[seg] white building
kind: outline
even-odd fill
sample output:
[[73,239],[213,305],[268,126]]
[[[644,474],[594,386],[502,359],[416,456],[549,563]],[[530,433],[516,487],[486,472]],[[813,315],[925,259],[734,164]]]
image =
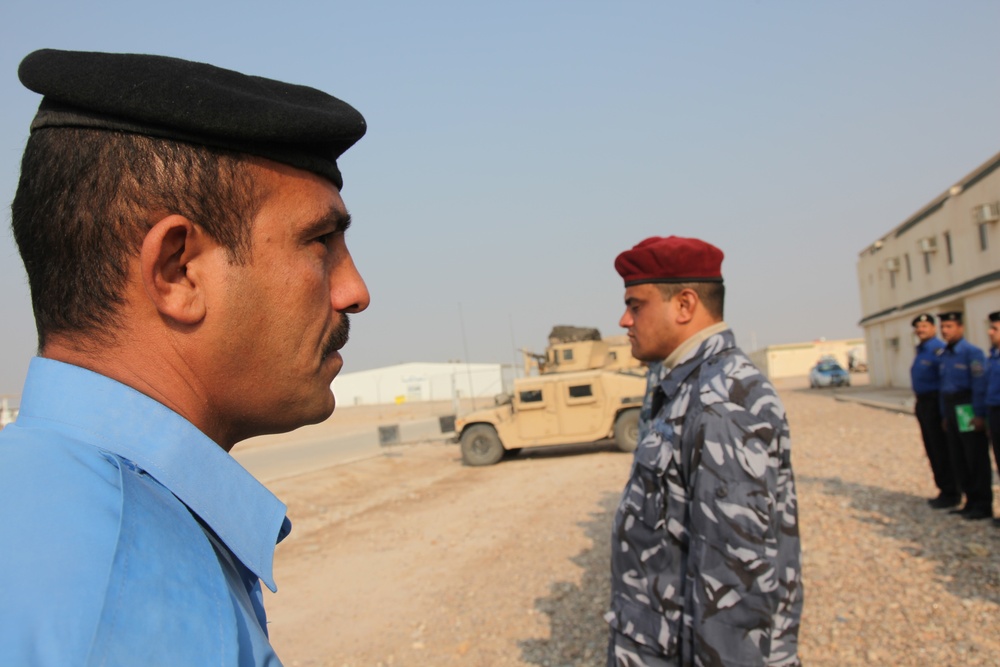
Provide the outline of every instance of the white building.
[[834,357],[845,369],[849,368],[850,355],[854,354],[855,358],[863,361],[865,357],[865,341],[861,339],[844,339],[842,340],[823,340],[799,343],[772,345],[756,350],[748,355],[752,362],[771,380],[788,377],[806,376],[822,357]]
[[511,383],[511,369],[500,364],[430,363],[413,362],[364,371],[339,374],[332,385],[339,406],[364,405],[418,401],[432,401],[451,400],[472,397],[492,397],[503,392]]
[[1000,309],[1000,156],[999,152],[861,252],[857,266],[862,308],[861,325],[865,330],[871,383],[878,386],[910,387],[909,370],[913,360],[915,340],[912,334],[911,320],[919,313],[964,312],[966,340],[985,350],[989,349],[986,314]]

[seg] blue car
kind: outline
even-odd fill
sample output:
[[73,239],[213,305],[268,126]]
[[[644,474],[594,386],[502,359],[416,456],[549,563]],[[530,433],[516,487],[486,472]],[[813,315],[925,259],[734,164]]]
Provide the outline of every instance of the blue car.
[[840,364],[833,360],[823,359],[812,368],[809,374],[810,384],[810,388],[850,386],[850,378],[849,374]]

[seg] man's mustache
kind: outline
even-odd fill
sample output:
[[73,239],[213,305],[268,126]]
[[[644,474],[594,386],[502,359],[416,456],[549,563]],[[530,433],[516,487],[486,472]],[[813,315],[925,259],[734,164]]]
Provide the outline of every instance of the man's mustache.
[[323,354],[324,357],[328,356],[335,351],[341,349],[347,344],[349,337],[350,324],[348,315],[344,314],[340,322],[335,329],[330,335],[324,347]]

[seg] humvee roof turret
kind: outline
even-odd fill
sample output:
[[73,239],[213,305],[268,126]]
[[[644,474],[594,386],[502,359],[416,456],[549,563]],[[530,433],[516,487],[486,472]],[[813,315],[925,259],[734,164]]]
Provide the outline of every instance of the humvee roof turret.
[[641,368],[641,363],[631,355],[631,348],[626,335],[602,338],[598,329],[567,326],[560,325],[554,327],[549,335],[549,344],[544,355],[524,351],[525,375],[531,375],[533,369],[537,368],[539,374],[559,373],[593,369],[617,370],[630,368],[635,369]]

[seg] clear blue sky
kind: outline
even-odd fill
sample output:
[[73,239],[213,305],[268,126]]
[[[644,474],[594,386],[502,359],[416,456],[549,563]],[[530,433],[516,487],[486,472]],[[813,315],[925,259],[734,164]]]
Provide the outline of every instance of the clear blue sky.
[[471,362],[514,361],[513,345],[541,349],[553,324],[596,326],[606,335],[617,334],[623,290],[611,263],[618,252],[651,235],[699,236],[726,251],[727,317],[743,346],[858,336],[857,253],[1000,149],[1000,2],[907,0],[814,2],[785,1],[639,2],[544,1],[466,2],[174,2],[173,3],[6,1],[0,9],[0,188],[5,205],[0,260],[3,316],[0,331],[0,394],[19,394],[35,336],[24,273],[9,234],[9,203],[15,190],[19,159],[39,97],[19,86],[15,67],[26,53],[42,47],[154,53],[182,57],[320,88],[352,103],[368,117],[369,134],[342,158],[346,201],[356,222],[347,237],[372,294],[372,307],[356,318],[345,356],[345,373],[400,362],[464,359],[460,309]]

